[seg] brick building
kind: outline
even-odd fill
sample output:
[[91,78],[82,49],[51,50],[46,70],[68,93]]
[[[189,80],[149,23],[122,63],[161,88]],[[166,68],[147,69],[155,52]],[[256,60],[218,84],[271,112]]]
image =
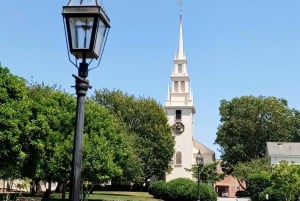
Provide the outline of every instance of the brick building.
[[[234,177],[230,175],[226,175],[223,180],[219,181],[216,182],[215,186],[215,190],[217,193],[219,197],[236,197],[235,195],[237,191],[243,190],[240,186],[238,181]],[[217,172],[219,173],[223,173],[220,166],[220,162],[217,167]]]

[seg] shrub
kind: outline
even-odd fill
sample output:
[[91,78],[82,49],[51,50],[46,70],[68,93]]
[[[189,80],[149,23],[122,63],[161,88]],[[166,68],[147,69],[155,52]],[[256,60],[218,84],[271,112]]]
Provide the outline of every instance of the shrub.
[[[189,179],[181,178],[170,181],[170,182],[167,183],[163,181],[160,181],[152,183],[149,188],[149,193],[155,197],[158,198],[168,201],[193,201],[197,200],[197,194],[198,190],[197,187],[197,183]],[[201,201],[217,201],[217,195],[213,189],[209,186],[205,184],[201,183],[200,188],[200,195]]]
[[248,190],[251,196],[251,198],[253,201],[257,201],[261,200],[260,196],[261,192],[263,192],[267,187],[271,186],[270,175],[267,173],[261,172],[263,173],[256,173],[249,176],[249,183]]
[[285,192],[284,192],[280,189],[273,189],[269,187],[267,189],[259,194],[260,199],[263,200],[264,200],[265,196],[265,194],[268,194],[269,196],[269,200],[267,201],[281,201],[286,200],[285,196]]
[[149,187],[148,192],[156,198],[159,198],[160,199],[165,197],[166,195],[167,187],[167,183],[164,181],[159,181],[152,183]]
[[[217,194],[211,187],[204,183],[200,184],[200,193],[201,201],[217,201]],[[195,195],[197,195],[196,193]],[[195,198],[194,200],[196,200]],[[195,197],[196,199],[196,196]]]
[[180,178],[171,181],[167,183],[167,195],[166,199],[170,201],[188,201],[193,200],[192,197],[193,197],[193,193],[196,192],[196,183],[193,181],[189,179],[184,178]]

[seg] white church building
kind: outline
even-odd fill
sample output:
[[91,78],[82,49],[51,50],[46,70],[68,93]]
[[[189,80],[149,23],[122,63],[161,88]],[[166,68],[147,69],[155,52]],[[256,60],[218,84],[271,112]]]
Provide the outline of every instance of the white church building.
[[194,179],[191,172],[190,172],[185,169],[191,169],[192,165],[196,165],[196,157],[199,150],[204,158],[204,163],[211,163],[215,161],[215,153],[203,144],[198,141],[194,138],[194,116],[196,111],[193,99],[193,96],[190,84],[190,79],[187,67],[187,59],[184,52],[182,12],[180,13],[179,30],[178,50],[174,59],[174,67],[171,76],[171,85],[168,89],[167,99],[164,107],[167,115],[168,121],[172,129],[173,134],[175,138],[175,153],[172,165],[172,171],[166,174],[166,182],[178,178],[185,178]]

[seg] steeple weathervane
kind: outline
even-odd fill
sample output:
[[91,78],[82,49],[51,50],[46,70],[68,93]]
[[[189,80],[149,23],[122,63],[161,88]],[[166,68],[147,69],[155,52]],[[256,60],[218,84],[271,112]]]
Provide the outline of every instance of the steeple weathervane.
[[180,9],[180,23],[182,21],[182,17],[183,11],[182,7],[183,3],[183,0],[179,0],[178,3],[179,1]]

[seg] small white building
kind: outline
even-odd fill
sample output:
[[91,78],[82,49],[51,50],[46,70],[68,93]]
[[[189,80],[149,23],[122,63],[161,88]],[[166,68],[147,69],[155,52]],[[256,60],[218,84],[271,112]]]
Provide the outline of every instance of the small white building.
[[300,143],[294,142],[267,142],[267,149],[266,154],[268,158],[270,161],[271,165],[277,164],[281,161],[286,161],[290,163],[292,163],[292,162],[298,165],[300,165]]

